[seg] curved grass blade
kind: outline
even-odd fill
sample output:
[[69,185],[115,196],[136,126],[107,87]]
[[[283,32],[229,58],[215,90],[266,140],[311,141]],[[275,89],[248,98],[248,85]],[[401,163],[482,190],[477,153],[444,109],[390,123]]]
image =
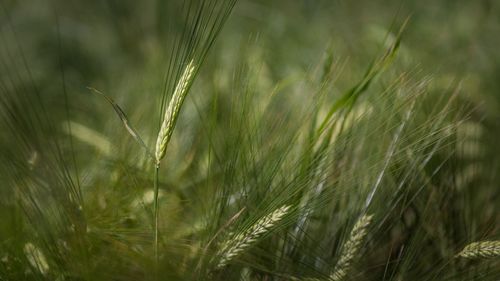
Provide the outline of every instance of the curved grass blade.
[[91,87],[87,87],[89,90],[104,97],[105,99],[113,108],[122,122],[126,129],[129,133],[144,149],[148,155],[149,156],[154,160],[155,158],[154,154],[151,151],[147,146],[138,133],[132,126],[125,113],[113,99],[100,91],[96,89]]

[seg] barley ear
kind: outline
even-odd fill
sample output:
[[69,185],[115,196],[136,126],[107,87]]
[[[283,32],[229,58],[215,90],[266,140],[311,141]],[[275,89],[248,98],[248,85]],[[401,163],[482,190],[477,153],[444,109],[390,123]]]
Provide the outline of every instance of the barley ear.
[[195,66],[193,60],[191,60],[186,67],[175,88],[174,92],[167,108],[165,112],[162,124],[157,138],[156,144],[156,148],[155,155],[156,161],[158,164],[165,155],[167,147],[171,137],[180,109],[187,94],[190,85],[192,81],[195,70]]
[[348,240],[343,246],[341,257],[336,266],[332,275],[330,276],[331,280],[337,281],[341,280],[346,276],[351,265],[359,251],[360,247],[364,241],[367,233],[367,229],[372,219],[373,215],[363,215],[356,223],[351,231],[350,236]]
[[258,220],[257,222],[248,229],[234,236],[230,240],[225,242],[218,254],[220,258],[217,268],[221,268],[228,264],[228,262],[240,254],[246,249],[253,245],[258,239],[268,232],[288,213],[291,206],[287,205],[279,208]]
[[500,257],[500,240],[496,241],[489,241],[475,242],[471,243],[464,247],[462,251],[455,256],[469,259],[484,258],[489,258]]

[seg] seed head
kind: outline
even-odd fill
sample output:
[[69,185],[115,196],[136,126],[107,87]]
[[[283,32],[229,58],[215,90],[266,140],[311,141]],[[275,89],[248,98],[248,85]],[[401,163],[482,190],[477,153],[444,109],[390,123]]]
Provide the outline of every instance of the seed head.
[[155,157],[158,164],[165,155],[167,147],[171,137],[177,119],[179,114],[180,109],[186,96],[188,91],[187,91],[192,81],[195,68],[193,61],[191,60],[185,69],[180,79],[177,84],[171,99],[167,108],[165,112],[164,117],[158,136],[156,144],[156,148]]

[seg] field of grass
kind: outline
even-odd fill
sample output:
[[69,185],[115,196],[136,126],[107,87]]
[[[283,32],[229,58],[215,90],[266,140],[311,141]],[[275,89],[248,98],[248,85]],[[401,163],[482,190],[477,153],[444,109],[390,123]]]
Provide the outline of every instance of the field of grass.
[[234,0],[86,0],[0,0],[0,280],[97,280],[223,280],[302,281],[379,280],[388,281],[429,280],[500,280],[500,2],[494,0],[458,1]]

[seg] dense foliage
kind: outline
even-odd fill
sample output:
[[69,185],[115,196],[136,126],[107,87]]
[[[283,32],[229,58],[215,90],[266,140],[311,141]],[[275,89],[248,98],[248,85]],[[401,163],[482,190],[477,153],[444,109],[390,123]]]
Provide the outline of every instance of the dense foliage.
[[500,280],[500,149],[500,79],[500,2],[492,0],[472,1],[368,1],[160,0],[50,1],[0,0],[0,280],[474,280]]

